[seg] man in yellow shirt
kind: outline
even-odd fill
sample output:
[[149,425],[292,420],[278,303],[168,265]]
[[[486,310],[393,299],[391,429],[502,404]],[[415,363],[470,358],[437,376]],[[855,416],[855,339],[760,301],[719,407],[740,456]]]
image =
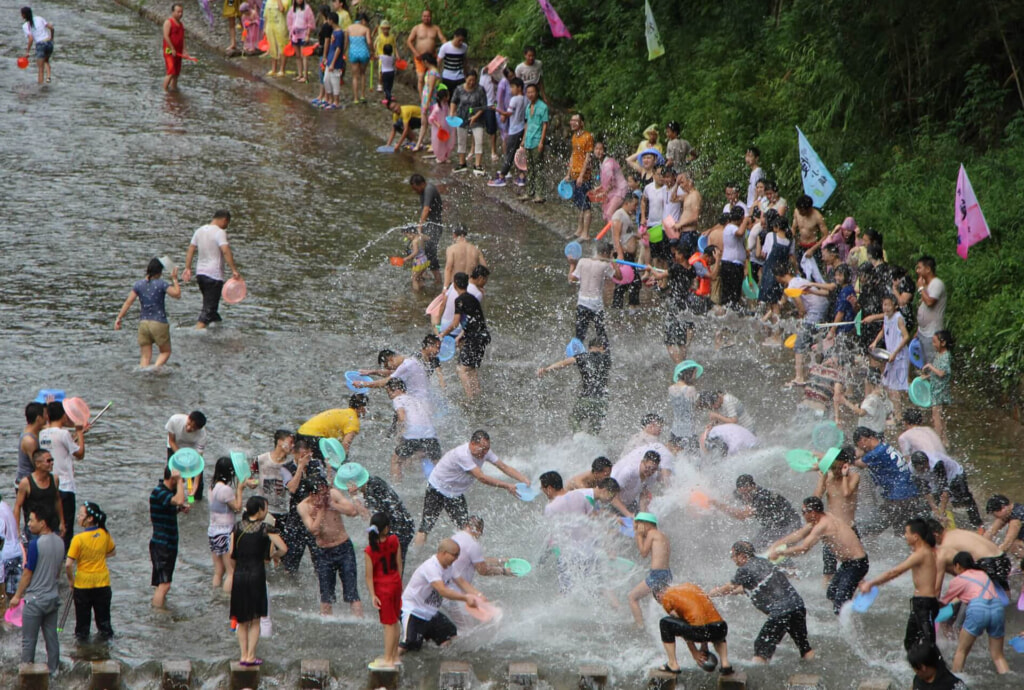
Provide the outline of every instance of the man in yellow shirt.
[[297,435],[313,438],[317,443],[313,444],[314,456],[320,459],[318,444],[319,438],[334,438],[339,439],[348,455],[353,440],[360,430],[360,417],[365,415],[368,398],[365,394],[355,394],[350,397],[348,408],[337,408],[326,410],[312,417],[299,427]]

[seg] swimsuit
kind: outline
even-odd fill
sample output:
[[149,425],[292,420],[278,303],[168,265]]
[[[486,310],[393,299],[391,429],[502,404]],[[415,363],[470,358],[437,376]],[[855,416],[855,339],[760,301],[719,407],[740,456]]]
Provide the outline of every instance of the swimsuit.
[[354,64],[367,63],[370,57],[367,41],[365,36],[349,36],[349,61]]
[[671,584],[673,577],[670,569],[651,569],[644,583],[652,590],[657,590],[659,585],[663,588]]

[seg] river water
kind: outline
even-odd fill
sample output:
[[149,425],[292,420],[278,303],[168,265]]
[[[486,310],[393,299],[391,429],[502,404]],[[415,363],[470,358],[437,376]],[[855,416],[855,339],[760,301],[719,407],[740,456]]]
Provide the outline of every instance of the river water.
[[[387,265],[386,255],[399,252],[398,236],[384,233],[414,216],[417,200],[405,182],[415,165],[404,156],[379,156],[357,113],[322,113],[195,48],[201,64],[186,66],[180,95],[162,93],[157,27],[110,2],[57,2],[35,9],[58,27],[53,85],[42,89],[9,58],[0,67],[0,156],[4,169],[0,241],[7,269],[0,274],[0,409],[4,486],[10,486],[23,405],[41,388],[62,388],[110,411],[89,435],[86,459],[78,465],[79,500],[95,500],[107,510],[119,553],[111,562],[116,640],[110,647],[76,646],[63,634],[65,661],[113,657],[130,666],[130,687],[153,687],[157,659],[191,658],[205,687],[224,687],[227,660],[237,656],[237,643],[227,624],[228,597],[211,590],[205,503],[180,519],[183,540],[167,615],[150,610],[147,496],[162,472],[166,418],[199,408],[209,417],[209,460],[236,448],[254,454],[270,449],[272,433],[347,400],[340,372],[372,365],[381,346],[411,353],[428,328],[422,310],[433,294],[411,295],[406,274]],[[569,477],[602,453],[614,458],[644,411],[668,412],[666,390],[671,370],[656,318],[613,316],[610,327],[615,363],[608,423],[601,437],[571,437],[565,429],[578,378],[571,369],[537,381],[536,367],[558,360],[571,331],[576,289],[568,285],[558,237],[454,182],[446,187],[447,220],[467,223],[494,269],[484,305],[495,337],[482,370],[485,398],[467,405],[451,368],[447,391],[438,391],[441,444],[452,448],[480,426],[491,431],[494,452],[534,478],[553,467]],[[600,595],[560,598],[550,562],[523,579],[481,578],[477,584],[505,610],[501,623],[463,636],[451,650],[407,656],[402,687],[433,687],[441,658],[469,659],[480,679],[501,679],[508,661],[533,660],[551,687],[570,688],[579,663],[604,662],[612,668],[615,687],[637,687],[645,670],[663,662],[654,604],[645,605],[646,630],[632,631],[624,594],[644,576],[640,569],[609,581],[624,605],[616,611]],[[789,356],[765,350],[745,324],[735,328],[737,345],[716,352],[708,323],[690,353],[708,368],[701,386],[735,392],[759,420],[765,449],[682,479],[654,505],[672,542],[675,577],[711,587],[731,578],[728,544],[747,533],[739,522],[690,511],[684,499],[696,484],[723,495],[742,470],[797,502],[813,490],[814,478],[789,472],[782,451],[808,443],[809,425],[792,420],[797,394],[780,390],[792,368]],[[817,550],[804,559],[797,586],[805,598],[817,661],[799,665],[792,644],[783,642],[770,668],[750,668],[752,641],[764,619],[741,596],[721,603],[736,665],[749,671],[752,687],[776,687],[798,669],[822,674],[833,689],[879,673],[909,681],[901,644],[910,585],[906,577],[887,586],[869,615],[836,621],[820,588]],[[169,305],[174,354],[165,372],[138,371],[134,309],[120,333],[111,328],[118,308],[151,257],[169,255],[181,264],[191,233],[221,206],[232,209],[231,243],[250,292],[244,303],[222,308],[225,322],[203,334],[190,329],[201,302],[194,283]],[[341,687],[363,687],[366,662],[381,652],[381,633],[374,617],[320,619],[316,581],[306,560],[297,583],[273,574],[270,584],[275,635],[260,644],[266,685],[293,685],[302,658],[330,658]],[[1021,497],[1024,484],[1008,460],[1020,445],[1021,431],[988,401],[967,398],[951,421],[956,449],[974,471],[971,481],[980,500],[996,489]],[[534,558],[541,552],[541,508],[479,486],[469,493],[470,508],[486,517],[485,550],[491,555]],[[385,435],[392,415],[386,397],[376,392],[351,457],[384,475],[393,441]],[[874,573],[902,558],[906,547],[889,534],[867,540]],[[1016,687],[996,678],[980,644],[968,665],[972,687]],[[0,681],[11,682],[20,636],[9,631],[0,636]],[[22,46],[14,0],[0,0],[8,56]],[[398,490],[418,518],[424,481],[409,474]],[[688,687],[712,687],[714,678],[690,671]],[[365,544],[364,524],[348,522],[358,550]],[[634,546],[622,538],[616,552],[636,559]],[[84,683],[80,664],[61,687]],[[1022,628],[1014,614],[1007,631]],[[436,536],[452,528],[442,519]]]

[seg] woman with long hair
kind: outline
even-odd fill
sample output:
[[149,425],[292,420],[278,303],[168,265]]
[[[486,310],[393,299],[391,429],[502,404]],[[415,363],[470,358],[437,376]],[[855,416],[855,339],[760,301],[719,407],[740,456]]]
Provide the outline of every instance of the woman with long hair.
[[237,635],[240,647],[240,664],[247,666],[257,666],[263,662],[255,656],[260,634],[260,619],[268,615],[268,600],[265,561],[279,558],[289,550],[276,530],[264,523],[268,506],[267,500],[260,496],[252,496],[247,500],[241,520],[234,526],[230,540],[230,556],[234,561],[234,584],[231,591],[230,616],[237,624]]
[[258,485],[255,479],[250,478],[245,482],[237,482],[234,467],[231,458],[223,455],[217,461],[215,466],[212,489],[210,490],[208,539],[212,557],[213,567],[212,587],[222,587],[227,592],[231,592],[234,565],[230,555],[230,538],[235,522],[235,514],[242,509],[242,492],[245,485],[254,488]]
[[[434,94],[441,79],[441,75],[439,71],[436,56],[432,53],[425,53],[417,58],[426,65],[427,69],[423,78],[423,86],[421,92],[421,113],[427,113],[429,118],[430,109]],[[421,127],[418,139],[416,144],[413,148],[413,153],[421,150],[426,132],[428,128]],[[448,97],[452,96],[449,92]]]
[[156,369],[162,366],[170,359],[171,347],[169,328],[165,306],[165,297],[168,295],[178,300],[181,295],[181,288],[178,282],[178,270],[175,266],[171,273],[172,286],[162,279],[163,265],[160,259],[152,258],[147,266],[145,278],[135,282],[129,295],[123,304],[115,321],[114,330],[120,330],[122,320],[137,298],[140,303],[141,310],[137,341],[140,349],[140,368],[148,368],[152,359],[152,350],[154,343],[158,348],[160,353],[155,364]]
[[364,568],[366,584],[372,603],[379,613],[380,621],[384,628],[385,654],[372,663],[373,668],[392,668],[399,662],[398,647],[401,627],[400,620],[402,605],[402,554],[398,537],[390,532],[390,521],[386,513],[378,512],[372,516],[368,530],[368,545],[365,549],[365,564]]
[[50,58],[53,51],[53,25],[41,17],[34,16],[31,7],[21,7],[21,15],[24,21],[23,30],[27,38],[25,57],[29,59],[34,45],[35,49],[35,54],[38,70],[38,84],[44,83],[44,72],[46,84],[51,82],[51,75]]
[[84,641],[89,637],[92,616],[95,612],[96,626],[102,640],[109,640],[114,636],[110,612],[112,595],[110,585],[110,577],[106,559],[115,555],[115,544],[106,527],[107,516],[96,503],[86,501],[78,509],[77,522],[84,529],[73,538],[67,553],[66,566],[67,577],[72,588],[76,619],[75,640]]

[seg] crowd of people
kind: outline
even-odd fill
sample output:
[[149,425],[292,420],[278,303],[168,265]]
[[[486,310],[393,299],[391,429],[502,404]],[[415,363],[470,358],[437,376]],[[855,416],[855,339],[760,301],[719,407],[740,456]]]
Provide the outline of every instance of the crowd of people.
[[[1010,671],[1003,650],[1012,560],[1024,555],[1024,506],[996,493],[984,504],[988,527],[968,484],[968,471],[951,450],[945,420],[954,374],[954,339],[945,326],[947,291],[932,256],[919,256],[912,271],[888,262],[883,233],[848,217],[831,228],[807,194],[790,206],[764,170],[755,145],[745,150],[746,188],[730,181],[713,202],[699,174],[699,155],[675,121],[646,128],[636,149],[620,163],[575,112],[570,119],[571,141],[559,194],[579,212],[566,252],[568,281],[579,284],[571,349],[536,376],[576,366],[582,382],[567,425],[593,435],[605,430],[612,356],[608,331],[617,326],[606,309],[663,322],[671,421],[646,413],[617,461],[598,456],[588,472],[567,478],[555,467],[533,479],[496,455],[483,428],[446,452],[437,432],[431,378],[442,379],[445,344],[453,341],[456,371],[468,399],[482,395],[479,371],[492,337],[483,310],[490,267],[464,226],[456,226],[441,260],[446,225],[439,188],[416,173],[408,181],[419,200],[402,264],[411,268],[414,291],[431,282],[438,290],[418,353],[381,349],[375,365],[359,369],[347,406],[322,411],[294,430],[276,430],[271,448],[251,459],[216,458],[207,493],[203,472],[185,477],[176,456],[208,447],[204,412],[174,413],[165,424],[167,461],[150,498],[153,607],[166,607],[179,551],[178,518],[207,496],[212,586],[231,591],[228,615],[237,626],[241,664],[256,665],[261,620],[268,616],[267,566],[295,576],[308,549],[318,579],[320,614],[333,616],[339,579],[349,615],[364,616],[352,529],[369,527],[363,562],[364,593],[384,625],[384,653],[372,666],[390,668],[428,641],[444,646],[494,610],[474,578],[521,573],[513,559],[483,556],[484,519],[470,510],[466,494],[477,485],[500,489],[517,501],[536,489],[546,497],[551,550],[562,594],[593,584],[606,564],[609,542],[625,552],[620,532],[629,533],[638,558],[649,562],[648,576],[627,593],[632,617],[642,627],[642,601],[652,595],[666,611],[659,625],[668,673],[681,673],[675,640],[682,638],[698,667],[731,675],[727,625],[712,599],[742,592],[767,619],[753,644],[753,661],[767,664],[787,633],[803,659],[813,658],[803,597],[791,583],[787,563],[821,543],[826,597],[836,614],[856,597],[911,571],[914,589],[903,643],[919,688],[955,688],[974,640],[986,633],[997,673]],[[472,70],[466,30],[456,29],[449,40],[426,11],[401,47],[386,21],[371,29],[364,14],[352,18],[343,0],[315,12],[301,0],[250,0],[230,9],[246,28],[246,50],[258,50],[261,17],[275,76],[283,76],[290,44],[300,64],[297,82],[311,79],[305,50],[317,34],[323,75],[317,106],[337,107],[343,70],[359,103],[369,98],[373,62],[395,129],[387,145],[426,153],[445,164],[455,146],[454,171],[485,175],[485,153],[495,169],[488,186],[518,185],[522,201],[545,202],[549,113],[541,63],[531,46],[514,69],[502,58]],[[11,608],[24,601],[22,661],[34,661],[38,632],[43,631],[50,671],[58,670],[59,581],[66,576],[76,611],[75,638],[88,639],[94,615],[100,638],[113,637],[108,559],[116,553],[104,511],[93,501],[78,503],[74,464],[85,457],[89,423],[71,421],[61,400],[44,398],[25,407],[26,425],[19,439],[15,503],[0,501],[5,589]],[[768,349],[793,349],[794,387],[822,430],[845,428],[852,443],[820,449],[800,507],[742,470],[745,454],[760,445],[757,421],[733,392],[701,389],[702,365],[686,356],[697,336],[727,347],[735,324],[746,321]],[[663,526],[678,515],[651,513],[652,499],[669,491],[682,468],[710,468],[727,456],[738,475],[731,498],[691,495],[691,504],[743,522],[728,556],[738,569],[729,583],[706,587],[674,577],[682,569]],[[181,296],[177,268],[153,258],[118,312],[116,330],[138,300],[140,365],[164,365],[172,353],[164,298]],[[240,279],[226,235],[231,213],[219,211],[190,240],[182,280],[190,282],[192,261],[204,302],[195,327],[215,324],[227,272]],[[395,447],[382,477],[348,458],[375,388],[382,389],[395,413]],[[868,550],[890,529],[905,540],[910,555],[885,573],[871,573]],[[421,103],[401,106],[390,93],[402,48],[416,64]],[[163,30],[171,89],[185,49],[179,4]],[[936,627],[943,604],[958,604],[948,626],[959,635],[951,672],[937,649]],[[412,466],[426,475],[419,521],[393,485]],[[444,512],[452,532],[428,558],[420,554]],[[912,367],[928,386],[928,400],[908,396]],[[50,26],[27,15],[29,46]],[[879,509],[858,518],[859,497],[870,491]],[[600,232],[593,233],[595,205],[601,212]]]

